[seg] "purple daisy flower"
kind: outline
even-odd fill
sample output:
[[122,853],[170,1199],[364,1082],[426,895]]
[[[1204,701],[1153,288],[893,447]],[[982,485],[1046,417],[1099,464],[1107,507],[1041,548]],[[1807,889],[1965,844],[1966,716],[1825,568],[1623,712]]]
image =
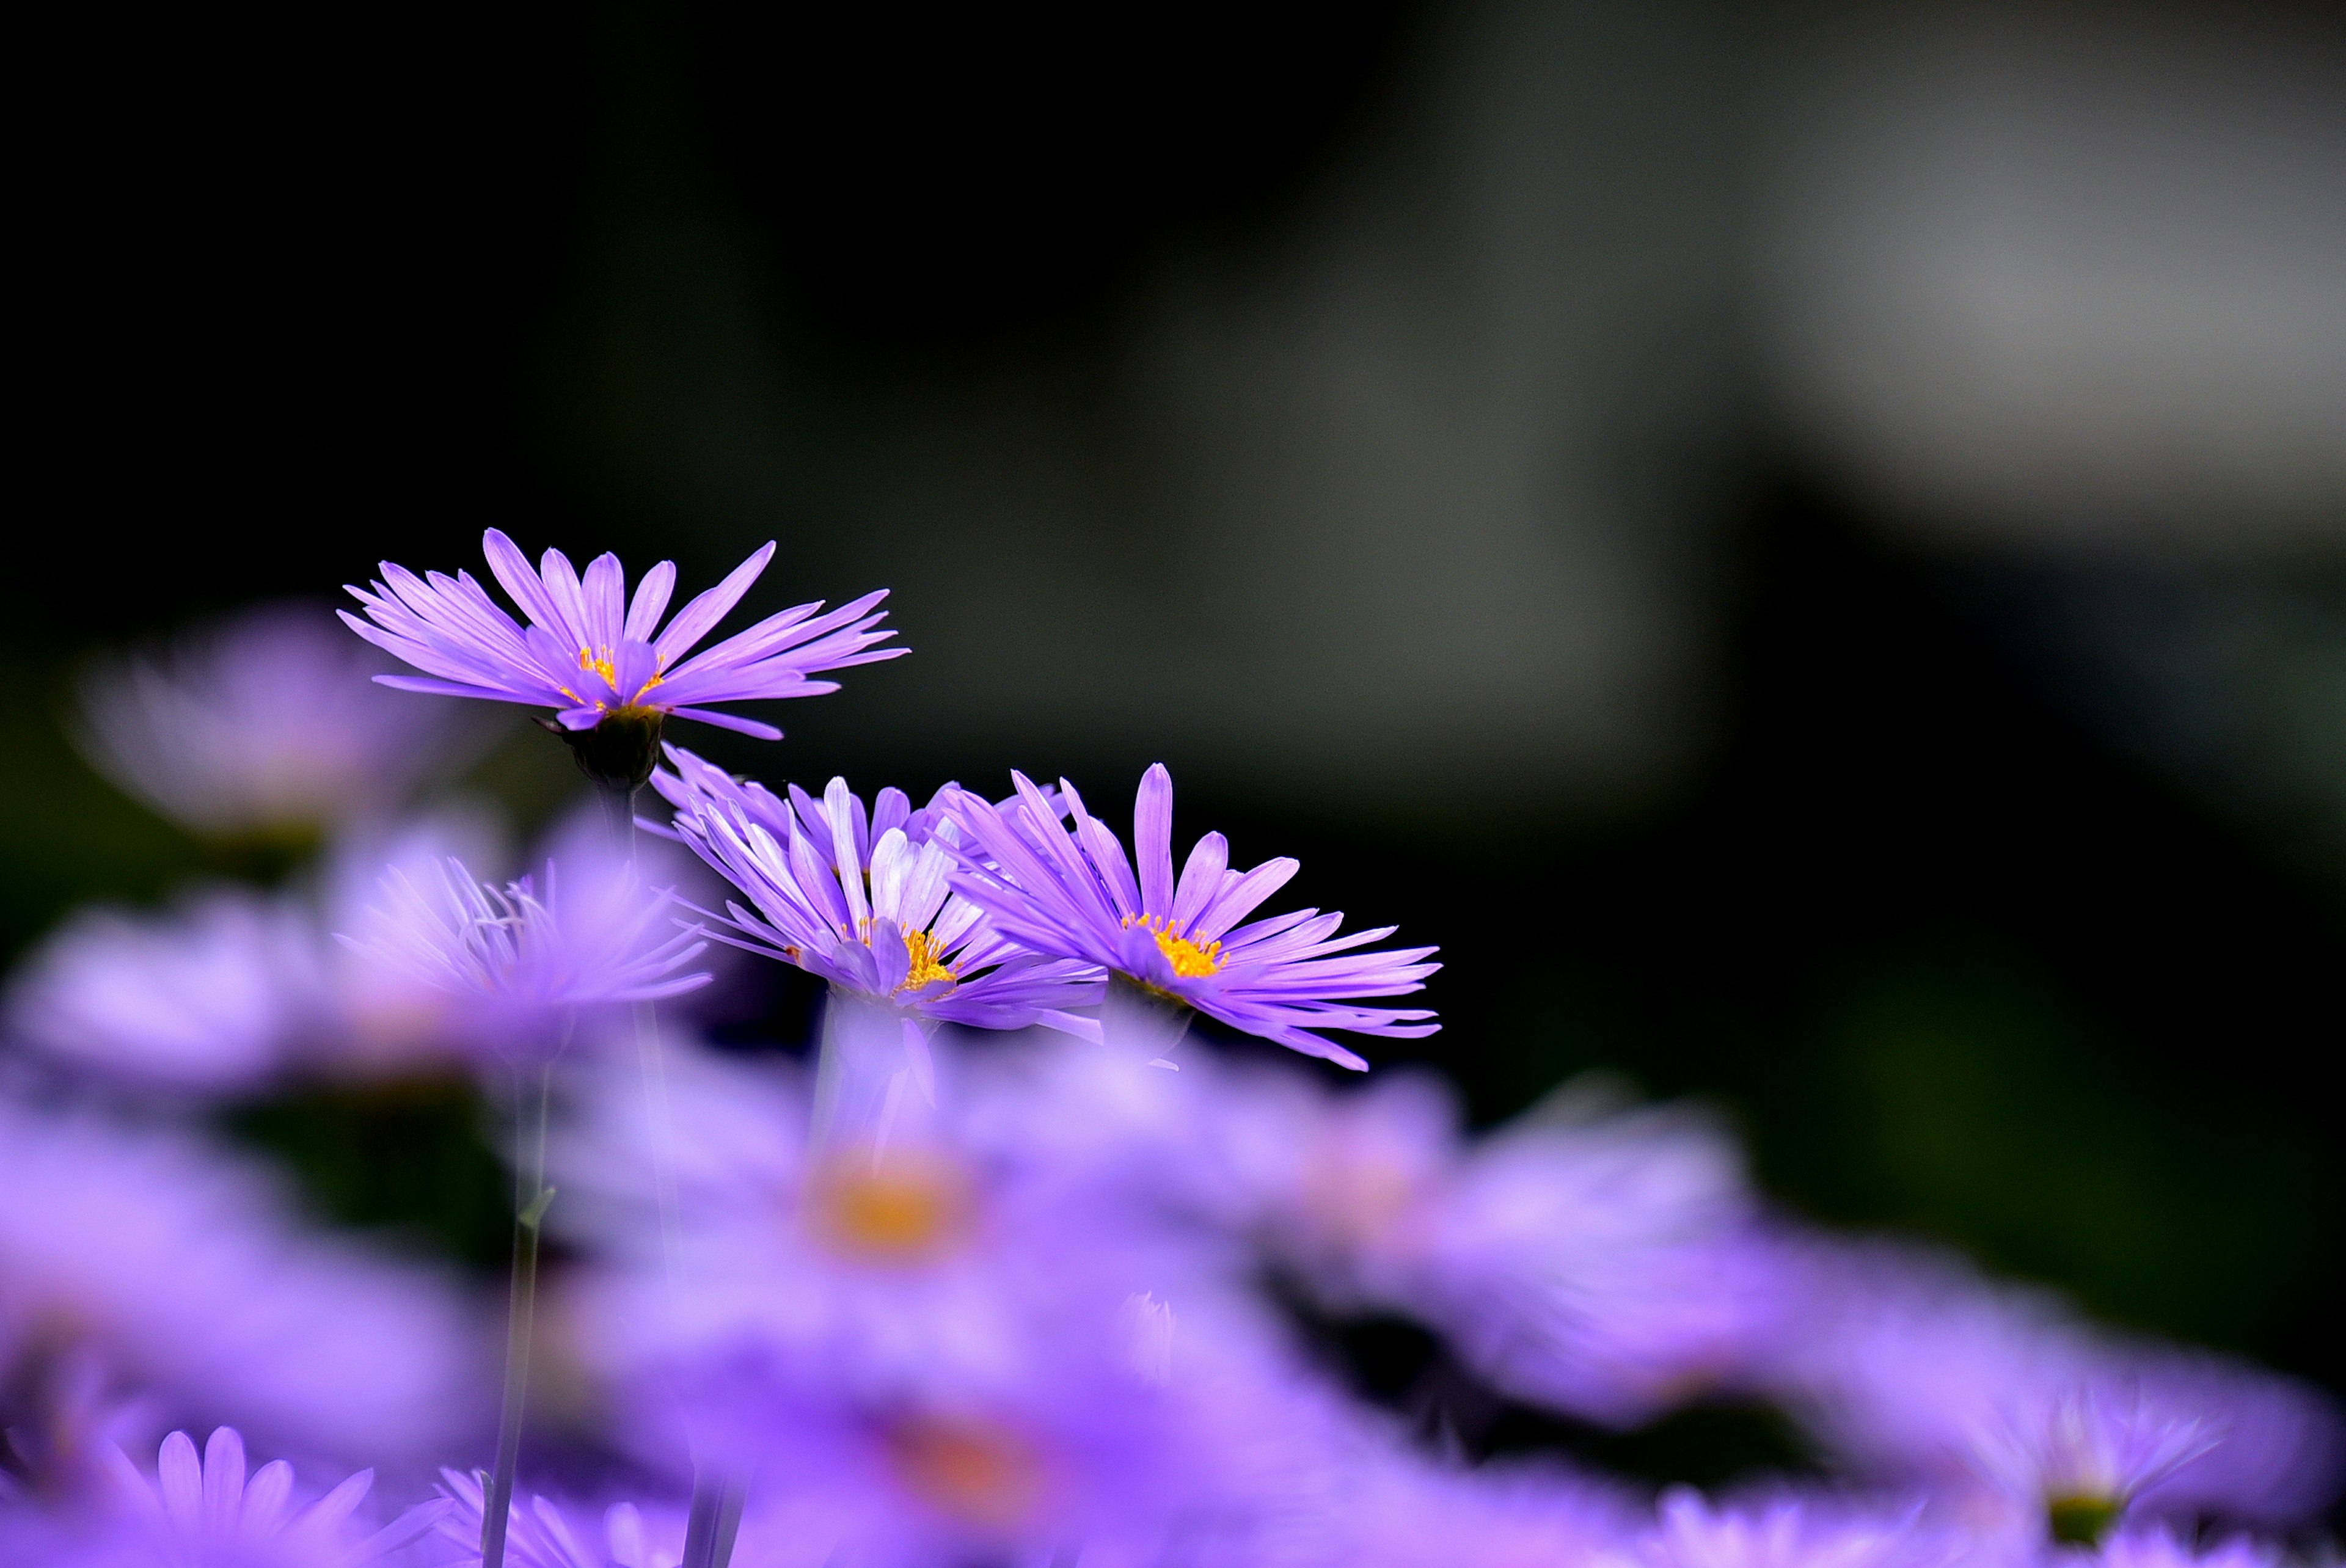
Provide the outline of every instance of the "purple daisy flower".
[[368,937],[336,934],[348,950],[373,957],[397,974],[468,1003],[456,1020],[470,1044],[510,1056],[541,1056],[557,1052],[581,1012],[673,997],[709,983],[709,972],[683,971],[706,947],[698,926],[680,928],[670,911],[679,906],[671,891],[644,888],[630,862],[583,853],[546,864],[542,884],[527,875],[501,888],[478,881],[454,857],[420,877],[394,865],[380,883],[385,902],[368,910]]
[[2053,1539],[2069,1544],[2096,1544],[2142,1493],[2218,1446],[2225,1435],[2221,1425],[2202,1415],[2185,1413],[2146,1398],[2140,1388],[2120,1389],[2107,1381],[2046,1392],[2011,1410],[2004,1421],[1984,1428],[1974,1439],[1974,1462],[1994,1485],[2025,1509],[2041,1508]]
[[1999,1509],[2023,1536],[2091,1541],[2127,1519],[2210,1513],[2286,1524],[2319,1508],[2335,1492],[2341,1449],[2339,1414],[2328,1399],[2291,1380],[2199,1352],[2116,1338],[2079,1320],[2056,1297],[1984,1280],[1961,1261],[1912,1248],[1789,1239],[1779,1243],[1786,1293],[1776,1343],[1756,1365],[1760,1382],[1861,1469]]
[[219,886],[193,892],[167,912],[149,913],[102,908],[81,911],[34,951],[9,982],[5,1012],[9,1036],[54,1062],[113,1082],[186,1092],[232,1094],[249,1090],[274,1076],[329,1009],[326,962],[314,913],[301,900]]
[[108,1452],[124,1521],[97,1532],[103,1548],[92,1560],[129,1568],[150,1563],[160,1568],[352,1568],[389,1557],[422,1537],[454,1506],[444,1498],[417,1504],[378,1530],[367,1532],[352,1519],[374,1482],[373,1471],[360,1471],[297,1512],[291,1509],[296,1476],[285,1460],[272,1461],[248,1477],[245,1444],[236,1429],[222,1426],[213,1431],[200,1457],[187,1431],[173,1431],[159,1445],[157,1479],[151,1483],[117,1448]]
[[2280,1544],[2236,1535],[2194,1545],[2165,1525],[2117,1532],[2103,1544],[2098,1556],[2102,1568],[2279,1568],[2289,1558]]
[[387,809],[426,775],[461,767],[484,733],[446,710],[435,711],[363,686],[387,661],[342,639],[317,606],[267,606],[199,633],[162,656],[145,655],[98,667],[81,683],[78,747],[98,770],[127,792],[194,832],[219,838],[301,836]]
[[1096,1039],[1097,1024],[1068,1011],[1100,1000],[1100,972],[1086,963],[1041,955],[1001,939],[981,910],[950,890],[957,827],[932,808],[916,812],[900,789],[881,790],[870,813],[842,779],[833,779],[819,801],[792,785],[786,801],[754,783],[740,782],[688,752],[670,748],[675,771],[655,772],[654,785],[677,809],[674,831],[755,906],[729,901],[729,925],[713,929],[720,940],[796,965],[828,981],[815,1119],[821,1138],[882,1142],[909,1134],[935,1107],[934,1067],[928,1043],[939,1023],[1011,1030],[1037,1023]]
[[587,769],[604,781],[639,785],[657,761],[659,725],[669,716],[695,719],[762,738],[780,738],[780,729],[711,705],[821,695],[838,687],[817,674],[897,657],[904,648],[872,650],[894,632],[876,630],[882,589],[824,615],[820,601],[784,610],[695,656],[690,651],[743,596],[775,553],[771,541],[661,626],[677,579],[673,563],[661,562],[644,576],[629,600],[620,561],[608,553],[591,562],[582,579],[559,550],[548,550],[536,570],[505,533],[492,528],[483,537],[490,569],[530,622],[525,628],[494,601],[469,573],[420,576],[387,561],[371,591],[350,587],[369,618],[340,612],[350,628],[425,674],[375,677],[400,689],[549,707]]
[[[556,1502],[539,1494],[525,1510],[518,1501],[511,1504],[505,1561],[515,1568],[673,1568],[680,1558],[686,1522],[680,1511],[660,1511],[648,1520],[643,1510],[629,1501],[613,1503],[602,1512],[599,1529],[582,1526]],[[480,1564],[485,1498],[484,1477],[443,1468],[438,1487],[443,1511],[434,1529],[450,1554],[437,1561],[451,1568]]]
[[[566,1222],[605,1261],[576,1276],[566,1318],[632,1413],[630,1431],[648,1461],[674,1460],[688,1430],[697,1452],[748,1479],[752,1498],[800,1512],[821,1547],[843,1541],[848,1560],[878,1565],[1028,1557],[1080,1541],[1120,1562],[1110,1543],[1142,1541],[1203,1500],[1255,1496],[1233,1432],[1260,1446],[1278,1439],[1290,1387],[1251,1308],[1206,1287],[1181,1243],[1101,1194],[1034,1177],[972,1125],[989,1096],[947,1097],[919,1143],[841,1148],[805,1136],[808,1099],[794,1068],[672,1052],[675,1119],[697,1130],[676,1171],[679,1231],[670,1262],[656,1238],[656,1200],[641,1154],[655,1135],[637,1085],[613,1063],[589,1072],[578,1105],[588,1120],[556,1140],[556,1161],[565,1190],[579,1196]],[[999,1054],[975,1053],[966,1070],[983,1073]],[[941,1049],[946,1074],[964,1066]]]
[[1354,1006],[1356,999],[1415,993],[1438,965],[1423,962],[1435,948],[1354,952],[1392,933],[1392,926],[1336,937],[1342,916],[1307,909],[1239,925],[1297,871],[1300,863],[1282,857],[1241,873],[1229,869],[1225,837],[1209,832],[1193,849],[1177,883],[1171,859],[1172,785],[1166,768],[1157,764],[1143,777],[1135,809],[1138,871],[1111,830],[1087,813],[1072,785],[1060,781],[1073,825],[1064,830],[1051,802],[1022,774],[1013,773],[1018,798],[997,807],[965,790],[951,791],[943,805],[971,842],[948,848],[961,865],[953,887],[988,913],[1001,936],[1043,953],[1101,966],[1126,983],[1110,987],[1102,1026],[1157,1056],[1179,1040],[1192,1008],[1238,1029],[1358,1071],[1366,1061],[1315,1031],[1332,1028],[1390,1037],[1421,1038],[1438,1029],[1429,1010]]
[[1864,1508],[1829,1495],[1780,1494],[1727,1505],[1712,1504],[1690,1489],[1679,1487],[1660,1498],[1658,1523],[1628,1561],[1648,1568],[1930,1568],[1983,1558],[1979,1543],[1919,1527],[1917,1507],[1888,1512]]
[[884,788],[871,807],[835,777],[819,800],[792,785],[785,800],[753,781],[738,781],[687,750],[666,748],[674,769],[655,772],[651,783],[677,809],[673,828],[696,852],[747,898],[750,907],[729,902],[730,931],[713,931],[719,939],[802,968],[854,997],[929,1019],[989,1029],[1017,1029],[1039,1023],[1082,1034],[1091,1030],[1067,1010],[1098,1002],[1101,976],[1089,963],[1050,959],[1002,939],[982,910],[950,887],[959,829],[938,811],[945,793],[918,812],[902,790]]

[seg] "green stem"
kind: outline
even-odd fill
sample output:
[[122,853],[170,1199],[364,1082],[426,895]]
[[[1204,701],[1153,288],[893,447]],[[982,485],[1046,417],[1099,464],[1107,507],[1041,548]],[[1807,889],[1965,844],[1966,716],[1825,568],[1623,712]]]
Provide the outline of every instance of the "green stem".
[[542,1218],[556,1193],[545,1182],[546,1133],[552,1061],[541,1067],[534,1098],[524,1092],[520,1071],[516,1071],[515,1209],[505,1373],[495,1461],[484,1501],[482,1543],[483,1568],[503,1568],[520,1441],[525,1409]]

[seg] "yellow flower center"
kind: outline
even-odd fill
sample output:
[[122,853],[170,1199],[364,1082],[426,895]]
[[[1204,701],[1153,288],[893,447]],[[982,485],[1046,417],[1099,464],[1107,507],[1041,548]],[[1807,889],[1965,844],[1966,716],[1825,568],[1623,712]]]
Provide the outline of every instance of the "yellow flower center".
[[1032,1445],[1013,1431],[993,1423],[956,1418],[915,1416],[896,1422],[886,1434],[886,1449],[905,1488],[938,1512],[979,1529],[1009,1532],[1033,1519],[1047,1491],[1046,1468]]
[[[577,654],[580,670],[597,673],[616,690],[617,687],[616,673],[617,656],[614,650],[606,645],[594,647],[582,647]],[[623,700],[629,700],[663,683],[665,659],[660,659],[652,677],[638,693],[620,693]],[[565,693],[577,698],[565,688]],[[604,706],[598,701],[597,708]]]
[[1220,941],[1210,941],[1202,947],[1181,934],[1178,925],[1156,915],[1125,916],[1122,923],[1127,929],[1137,926],[1150,931],[1176,975],[1181,978],[1203,978],[1215,974],[1222,965]]
[[959,1166],[941,1159],[900,1153],[877,1165],[867,1155],[841,1156],[816,1172],[807,1183],[806,1202],[814,1232],[835,1252],[871,1262],[903,1265],[921,1262],[944,1252],[966,1235],[973,1205],[967,1180]]
[[897,992],[916,991],[938,982],[952,983],[957,981],[956,971],[943,960],[941,946],[926,931],[909,930],[902,932],[909,964],[907,976],[897,988]]

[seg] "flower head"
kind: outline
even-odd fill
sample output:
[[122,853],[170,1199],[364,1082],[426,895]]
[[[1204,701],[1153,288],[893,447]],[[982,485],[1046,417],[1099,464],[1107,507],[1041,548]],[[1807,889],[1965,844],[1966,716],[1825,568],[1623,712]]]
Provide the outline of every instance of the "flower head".
[[1353,952],[1391,933],[1391,926],[1336,937],[1342,916],[1307,909],[1239,925],[1300,868],[1293,859],[1273,860],[1241,874],[1229,867],[1227,840],[1218,832],[1199,840],[1176,881],[1171,857],[1172,784],[1160,764],[1148,769],[1139,788],[1134,823],[1138,872],[1113,832],[1086,811],[1073,786],[1060,781],[1073,825],[1063,829],[1053,805],[1024,775],[1014,773],[1017,798],[997,807],[965,790],[949,792],[943,808],[964,832],[964,844],[947,846],[959,863],[954,889],[986,912],[1003,936],[1039,952],[1099,965],[1149,995],[1192,1008],[1243,1031],[1357,1070],[1366,1062],[1315,1031],[1335,1029],[1393,1037],[1423,1037],[1438,1029],[1429,1010],[1354,1006],[1356,999],[1413,993],[1439,965],[1423,962],[1434,948]]
[[1045,957],[1003,940],[977,906],[950,890],[957,827],[932,808],[915,812],[901,789],[882,789],[870,811],[842,779],[833,779],[819,800],[792,785],[785,800],[753,782],[740,782],[686,750],[668,748],[673,769],[655,773],[652,783],[677,809],[675,830],[750,901],[729,903],[730,931],[720,938],[798,965],[843,991],[945,1022],[991,1028],[1020,1028],[1039,1021],[1070,1027],[1066,1010],[1097,1001],[1100,979],[1090,964]]
[[1936,1568],[1958,1560],[1960,1542],[1918,1527],[1913,1509],[1886,1513],[1851,1506],[1830,1496],[1786,1494],[1752,1500],[1738,1505],[1714,1505],[1688,1488],[1677,1488],[1661,1498],[1658,1524],[1630,1560],[1645,1568]]
[[2137,1388],[2121,1389],[2108,1381],[2045,1390],[2006,1412],[2006,1420],[1978,1433],[1975,1463],[2024,1507],[2040,1507],[2053,1540],[2070,1544],[2096,1544],[2127,1512],[2136,1497],[2218,1445],[2224,1431],[2205,1417],[2161,1408]]
[[159,1446],[157,1481],[150,1482],[118,1449],[111,1450],[112,1470],[129,1527],[113,1538],[131,1550],[106,1562],[173,1568],[348,1568],[386,1558],[423,1536],[453,1505],[443,1498],[418,1504],[379,1530],[367,1532],[352,1519],[372,1486],[373,1471],[362,1470],[301,1510],[291,1509],[295,1474],[285,1460],[272,1461],[248,1477],[245,1442],[234,1428],[215,1429],[200,1457],[187,1431],[172,1431]]
[[671,997],[708,984],[710,975],[684,968],[707,947],[697,926],[679,929],[671,912],[678,905],[672,891],[644,889],[630,863],[583,855],[546,863],[542,881],[528,875],[501,887],[478,881],[453,857],[421,877],[394,865],[380,884],[385,901],[368,910],[370,932],[364,940],[337,933],[342,944],[439,992],[466,999],[463,1024],[474,1043],[503,1053],[538,1054],[559,1049],[562,1034],[581,1010]]
[[[515,1568],[674,1568],[681,1555],[683,1520],[661,1514],[648,1522],[642,1510],[631,1502],[614,1502],[604,1511],[599,1531],[582,1527],[556,1502],[540,1494],[525,1509],[517,1498],[510,1506],[505,1561]],[[486,1495],[483,1476],[443,1469],[439,1487],[444,1512],[436,1518],[435,1532],[457,1554],[447,1560],[448,1568],[479,1564]]]
[[899,656],[905,649],[873,649],[893,632],[874,630],[884,589],[823,615],[820,602],[786,609],[694,656],[691,651],[745,594],[775,553],[770,542],[661,626],[677,577],[672,562],[656,565],[627,597],[622,565],[607,552],[592,562],[582,577],[560,551],[549,549],[535,570],[505,534],[491,528],[483,538],[490,570],[528,619],[526,628],[494,601],[469,573],[420,576],[387,561],[371,591],[350,587],[368,618],[341,612],[350,628],[425,674],[376,677],[402,689],[548,707],[590,774],[631,787],[642,782],[657,761],[660,724],[668,717],[687,718],[772,740],[782,733],[770,725],[721,711],[714,704],[821,695],[838,688],[814,675]]
[[265,607],[199,633],[167,654],[140,656],[95,667],[81,683],[78,744],[90,761],[113,782],[165,816],[199,833],[223,838],[303,836],[390,807],[423,776],[462,764],[474,748],[452,714],[403,701],[365,684],[385,662],[335,633],[321,607],[299,605]]

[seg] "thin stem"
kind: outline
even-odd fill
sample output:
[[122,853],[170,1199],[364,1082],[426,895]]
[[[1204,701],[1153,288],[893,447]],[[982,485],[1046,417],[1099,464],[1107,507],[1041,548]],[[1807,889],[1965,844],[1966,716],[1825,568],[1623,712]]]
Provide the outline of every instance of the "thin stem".
[[634,858],[636,831],[635,825],[634,789],[598,784],[596,790],[614,850],[623,858],[632,861]]
[[550,1060],[540,1068],[534,1097],[524,1092],[520,1070],[515,1074],[515,1211],[505,1375],[495,1461],[484,1503],[482,1542],[483,1568],[503,1568],[520,1439],[525,1409],[540,1236],[544,1216],[556,1193],[545,1182],[547,1119],[553,1066]]
[[[678,1197],[672,1158],[671,1114],[656,1003],[644,1002],[634,1009],[637,1046],[649,1127],[655,1196],[659,1217],[666,1288],[672,1307],[677,1299]],[[744,1498],[741,1486],[697,1464],[683,1568],[728,1568]],[[606,786],[597,789],[614,850],[634,864],[638,856],[633,790]]]

